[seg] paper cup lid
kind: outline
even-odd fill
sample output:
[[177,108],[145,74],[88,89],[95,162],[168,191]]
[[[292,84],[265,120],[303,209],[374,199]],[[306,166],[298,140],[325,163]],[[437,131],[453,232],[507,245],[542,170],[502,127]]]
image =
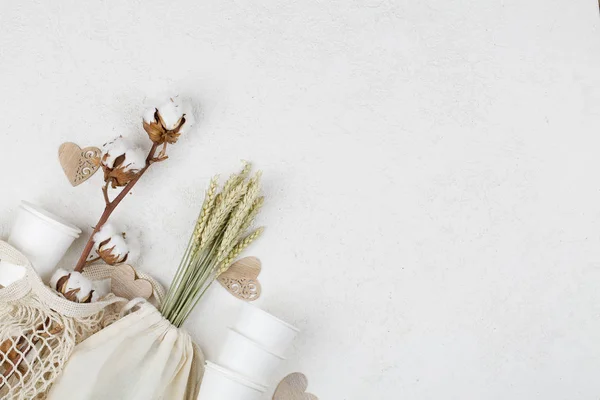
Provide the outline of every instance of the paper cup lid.
[[252,389],[259,391],[263,393],[267,390],[266,386],[256,383],[241,375],[224,367],[218,365],[209,361],[206,361],[206,368],[214,370],[231,379]]
[[77,227],[60,217],[55,215],[40,207],[26,201],[21,201],[21,208],[35,215],[41,219],[47,222],[53,226],[66,234],[75,238],[79,237],[82,231]]

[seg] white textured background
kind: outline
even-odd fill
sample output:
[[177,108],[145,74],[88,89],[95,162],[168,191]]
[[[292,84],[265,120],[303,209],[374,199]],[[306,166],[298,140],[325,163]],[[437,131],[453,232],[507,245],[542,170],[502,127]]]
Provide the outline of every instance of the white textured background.
[[[302,333],[278,374],[301,370],[309,376],[310,390],[324,400],[404,399],[597,400],[600,396],[600,53],[598,3],[594,0],[448,0],[156,1],[0,1],[0,191],[0,237],[6,238],[20,198],[35,201],[89,229],[101,212],[100,175],[78,188],[71,188],[62,174],[55,153],[63,140],[93,146],[122,133],[144,143],[140,119],[146,97],[164,91],[179,92],[199,105],[198,129],[170,149],[170,161],[152,169],[116,213],[115,220],[144,230],[145,254],[138,266],[166,283],[173,275],[211,174],[232,172],[243,158],[253,160],[264,172],[268,202],[261,220],[269,230],[251,252],[263,260],[261,306],[301,327]],[[230,297],[216,286],[187,325],[210,355],[230,313]],[[72,263],[84,242],[80,239],[64,264]]]

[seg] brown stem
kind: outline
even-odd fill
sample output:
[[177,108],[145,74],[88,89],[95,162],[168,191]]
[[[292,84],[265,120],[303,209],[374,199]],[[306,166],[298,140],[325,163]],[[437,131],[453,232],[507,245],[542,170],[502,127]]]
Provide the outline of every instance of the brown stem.
[[106,182],[103,187],[102,189],[105,202],[106,207],[107,206],[110,204],[110,200],[108,196],[108,186],[109,184],[110,183]]
[[146,165],[139,172],[136,177],[129,182],[123,189],[112,201],[107,203],[104,211],[96,225],[81,255],[75,268],[75,271],[82,272],[85,267],[87,259],[93,247],[94,243],[93,237],[102,227],[108,220],[115,209],[146,171],[152,163],[156,161],[154,157],[158,145],[154,143],[146,159]]
[[101,259],[102,258],[98,256],[98,257],[93,258],[86,261],[86,266],[87,266]]
[[167,146],[167,142],[166,141],[163,145],[163,147],[160,153],[159,154],[159,158],[161,158],[165,157],[166,153]]

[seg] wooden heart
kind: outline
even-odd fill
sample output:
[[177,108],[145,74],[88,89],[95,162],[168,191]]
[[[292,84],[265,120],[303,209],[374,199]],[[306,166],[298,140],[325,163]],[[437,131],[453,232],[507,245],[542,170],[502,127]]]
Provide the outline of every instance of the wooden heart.
[[98,169],[100,165],[101,149],[94,147],[88,147],[81,149],[76,143],[66,142],[61,145],[59,149],[59,160],[64,172],[72,186],[76,186],[82,183],[91,177]]
[[229,291],[234,296],[242,300],[249,301],[253,301],[259,298],[261,294],[261,286],[258,277],[261,271],[261,263],[259,259],[255,257],[245,257],[236,262],[225,272],[221,274],[218,278],[219,283]]
[[130,300],[134,298],[140,297],[148,299],[152,296],[153,292],[152,284],[148,280],[142,279],[136,279],[136,274],[134,268],[127,264],[122,264],[115,267],[111,277],[111,291],[117,296],[125,298]]
[[308,385],[308,380],[304,374],[296,372],[288,375],[278,385],[273,396],[273,400],[319,400],[315,395],[306,392]]

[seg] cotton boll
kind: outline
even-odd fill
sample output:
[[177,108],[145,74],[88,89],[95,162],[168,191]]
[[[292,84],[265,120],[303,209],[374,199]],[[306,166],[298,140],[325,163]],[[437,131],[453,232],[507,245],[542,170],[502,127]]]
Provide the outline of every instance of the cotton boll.
[[95,243],[95,249],[98,250],[102,242],[103,242],[118,234],[116,229],[111,223],[107,223],[102,226],[102,228],[94,235],[93,239]]
[[185,116],[185,122],[179,130],[179,134],[183,134],[188,133],[195,123],[194,111],[191,102],[184,101],[176,95],[173,99],[181,116]]
[[127,243],[124,238],[122,233],[118,233],[103,241],[97,245],[96,251],[101,258],[108,264],[113,265],[123,262],[128,259],[129,251],[129,247]]
[[69,271],[66,270],[61,268],[58,268],[54,273],[51,278],[50,283],[50,287],[54,288],[52,289],[57,289],[57,284],[59,279],[65,276],[69,275]]
[[145,167],[146,163],[146,156],[143,150],[139,148],[130,149],[125,152],[125,160],[123,164],[125,170],[131,170],[138,171]]
[[82,301],[90,297],[90,293],[93,297],[91,280],[87,280],[88,284],[83,285],[81,289],[76,295],[79,302],[84,302]]
[[[66,286],[66,291],[70,291],[79,288],[81,289],[87,279],[80,273],[76,271],[72,271]],[[89,289],[91,290],[91,283]]]
[[128,255],[129,251],[129,247],[122,235],[112,236],[109,245],[111,249],[111,253],[121,259]]
[[123,187],[139,177],[139,173],[146,165],[146,156],[143,150],[135,147],[121,137],[105,145],[105,150],[101,160],[102,168],[104,172],[104,179],[107,185],[111,186],[112,188]]
[[171,99],[162,105],[158,107],[159,112],[165,124],[165,128],[170,129],[168,130],[174,129],[184,113],[180,103],[176,97],[173,99]]
[[67,283],[65,292],[68,292],[72,290],[79,289],[79,290],[76,294],[77,299],[80,301],[87,297],[90,293],[93,287],[92,285],[92,281],[85,277],[79,272],[73,271]]
[[182,102],[177,95],[166,100],[154,103],[160,105],[157,107],[152,107],[146,110],[143,117],[143,126],[149,137],[156,145],[168,144],[172,144],[176,143],[182,134],[188,131],[194,120],[192,110],[189,104]]
[[134,147],[130,142],[120,136],[112,141],[104,145],[104,154],[102,158],[102,162],[105,166],[109,168],[113,168],[115,160],[126,152]]
[[[67,271],[63,269],[58,269],[53,275],[50,282],[51,287],[65,295],[70,301],[86,302],[92,290],[93,286],[92,281],[85,277],[81,273],[74,271]],[[63,279],[63,280],[58,288],[60,279]],[[74,293],[69,293],[69,292],[77,291]],[[67,276],[69,279],[64,280]]]
[[153,107],[151,108],[146,109],[143,115],[143,121],[147,123],[157,122],[155,120],[155,116],[156,108]]

